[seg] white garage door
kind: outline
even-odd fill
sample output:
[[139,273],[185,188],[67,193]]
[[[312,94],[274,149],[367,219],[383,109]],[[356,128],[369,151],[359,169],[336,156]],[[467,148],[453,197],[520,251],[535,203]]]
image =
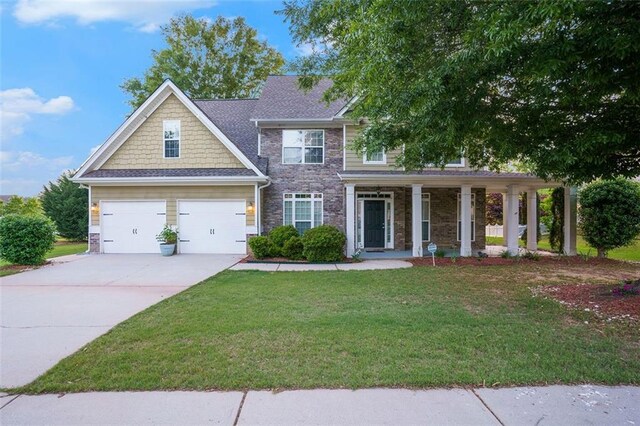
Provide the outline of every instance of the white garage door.
[[178,210],[179,248],[180,253],[213,253],[246,254],[246,226],[245,201],[178,201]]
[[104,253],[159,253],[159,244],[155,236],[160,233],[166,221],[166,203],[162,201],[137,201],[133,202],[115,201],[103,201],[101,214],[102,224],[102,245]]

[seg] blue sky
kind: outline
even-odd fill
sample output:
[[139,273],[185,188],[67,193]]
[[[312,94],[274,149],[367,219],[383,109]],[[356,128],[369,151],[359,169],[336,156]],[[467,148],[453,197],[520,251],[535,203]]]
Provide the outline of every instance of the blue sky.
[[161,49],[165,44],[157,28],[173,16],[185,11],[198,17],[241,16],[289,60],[301,53],[293,44],[286,24],[274,11],[282,8],[282,1],[217,1],[189,0],[175,1],[153,0],[21,0],[9,2],[0,0],[0,109],[1,113],[0,194],[36,195],[48,181],[56,179],[63,170],[77,168],[96,146],[100,145],[121,123],[130,110],[126,102],[129,97],[118,87],[127,77],[140,76],[151,63],[151,49]]

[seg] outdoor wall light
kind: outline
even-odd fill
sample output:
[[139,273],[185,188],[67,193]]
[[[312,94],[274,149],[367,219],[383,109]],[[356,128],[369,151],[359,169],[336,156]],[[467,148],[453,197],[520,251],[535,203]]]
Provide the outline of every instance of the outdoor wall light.
[[94,212],[98,212],[99,208],[98,203],[94,202],[91,205],[91,211]]
[[253,214],[255,210],[254,203],[250,201],[247,207],[247,213],[249,214]]

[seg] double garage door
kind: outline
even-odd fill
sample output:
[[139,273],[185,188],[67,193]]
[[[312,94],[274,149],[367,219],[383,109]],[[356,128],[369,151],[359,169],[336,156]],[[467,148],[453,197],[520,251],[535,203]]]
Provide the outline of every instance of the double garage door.
[[[246,253],[245,214],[245,201],[177,201],[177,216],[179,234],[178,251],[182,253],[217,253],[242,254]],[[102,249],[104,253],[160,253],[156,237],[166,222],[166,201],[103,201],[101,210],[102,240]]]

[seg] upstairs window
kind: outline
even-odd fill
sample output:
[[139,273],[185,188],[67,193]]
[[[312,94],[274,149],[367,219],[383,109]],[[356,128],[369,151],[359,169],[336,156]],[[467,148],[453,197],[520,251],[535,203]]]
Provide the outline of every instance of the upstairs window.
[[386,164],[386,155],[384,151],[383,150],[375,151],[367,151],[365,150],[363,162],[365,163],[363,164]]
[[164,120],[163,123],[164,151],[164,158],[179,158],[180,154],[180,120]]
[[324,161],[324,130],[283,130],[283,164],[322,164]]
[[322,225],[323,216],[322,193],[284,193],[283,225],[293,225],[298,231],[301,236],[306,230],[316,226]]

